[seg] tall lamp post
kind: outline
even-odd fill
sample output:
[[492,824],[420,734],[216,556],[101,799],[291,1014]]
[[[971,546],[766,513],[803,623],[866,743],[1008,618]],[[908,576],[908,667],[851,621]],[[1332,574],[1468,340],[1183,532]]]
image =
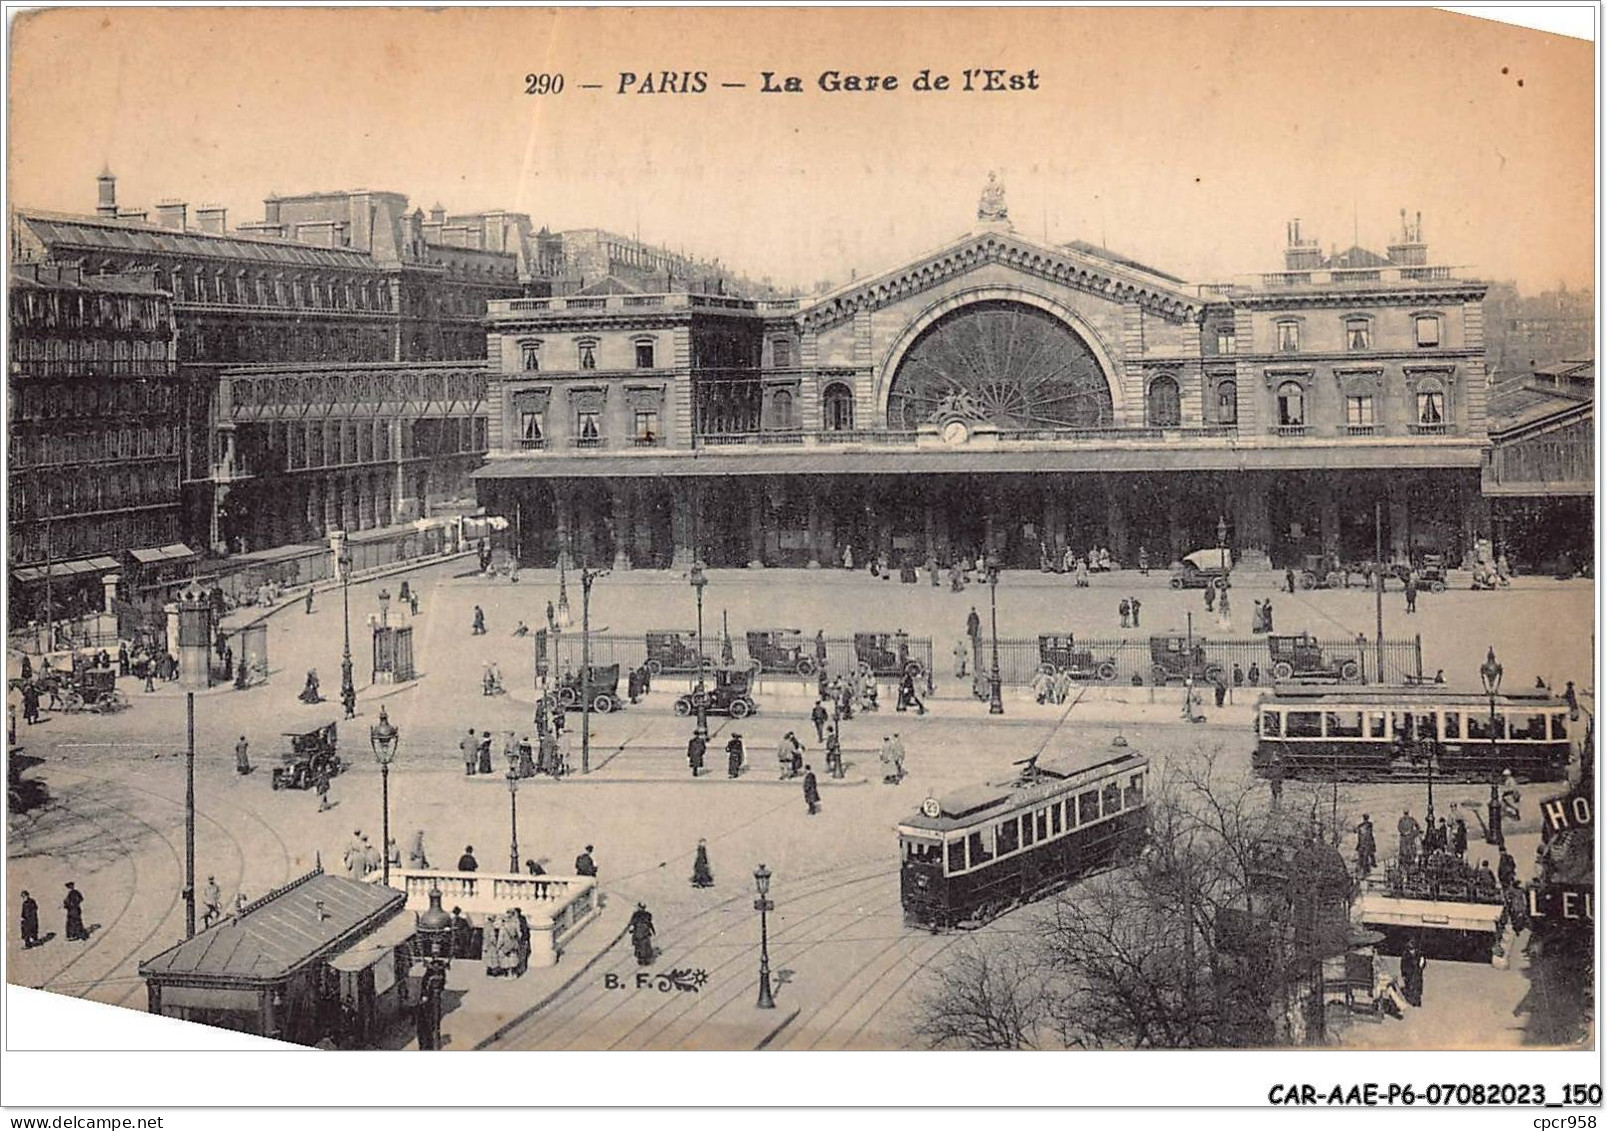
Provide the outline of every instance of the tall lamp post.
[[[1486,659],[1479,669],[1480,678],[1488,698],[1489,708],[1488,731],[1490,746],[1490,759],[1493,765],[1498,765],[1496,732],[1497,726],[1496,705],[1503,674],[1503,666],[1497,661],[1492,644],[1488,649]],[[1500,773],[1497,769],[1492,773]]]
[[1004,714],[997,631],[997,605],[996,596],[998,580],[998,567],[990,562],[989,570],[991,629],[991,671],[989,681],[989,715],[1000,715]]
[[767,898],[772,874],[762,862],[755,871],[754,876],[758,897],[754,905],[761,917],[761,946],[757,1008],[764,1009],[775,1009],[770,980],[770,971],[768,950],[767,913],[774,909],[774,903]]
[[342,676],[342,702],[348,701],[354,692],[353,667],[350,643],[349,604],[349,586],[352,560],[348,540],[343,536],[341,540],[341,547],[338,563],[341,574],[343,601],[343,655],[341,668]]
[[509,872],[516,875],[520,873],[517,831],[517,794],[519,779],[514,767],[510,766],[507,773],[507,781],[510,794],[510,857]]
[[390,723],[385,709],[382,705],[377,725],[370,728],[370,739],[375,759],[381,768],[382,778],[382,857],[382,882],[389,887],[390,850],[389,823],[389,795],[388,780],[390,766],[395,757],[399,740],[399,730]]
[[589,638],[589,603],[592,586],[595,580],[607,574],[608,570],[594,570],[583,567],[581,576],[583,600],[582,637],[582,666],[581,679],[583,726],[582,735],[582,774],[589,774],[590,726],[591,703],[590,686],[591,672]]
[[426,968],[417,1009],[417,1033],[420,1050],[438,1050],[440,1045],[441,996],[445,990],[446,973],[453,955],[455,942],[453,920],[442,908],[442,895],[438,887],[432,887],[429,896],[429,907],[417,916],[416,935]]
[[695,592],[697,606],[698,664],[698,681],[694,700],[697,710],[696,735],[706,741],[708,734],[706,699],[705,666],[703,631],[703,596],[707,583],[703,562],[695,560],[691,567],[689,581]]

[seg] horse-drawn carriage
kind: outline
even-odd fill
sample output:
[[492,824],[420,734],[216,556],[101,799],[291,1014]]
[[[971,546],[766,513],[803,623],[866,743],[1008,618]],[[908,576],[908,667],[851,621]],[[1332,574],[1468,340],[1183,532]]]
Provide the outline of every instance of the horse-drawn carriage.
[[886,678],[901,678],[907,674],[919,678],[925,675],[925,667],[919,659],[911,656],[910,641],[906,634],[900,633],[854,633],[855,660],[862,675]]
[[675,715],[688,718],[697,712],[699,694],[704,698],[705,713],[727,715],[735,719],[746,718],[758,709],[752,694],[753,672],[749,669],[720,668],[714,672],[712,686],[706,686],[702,692],[694,691],[679,696],[674,703]]
[[1038,640],[1040,663],[1039,670],[1046,675],[1058,675],[1063,673],[1076,680],[1096,680],[1108,683],[1116,678],[1117,666],[1113,658],[1096,660],[1091,649],[1077,647],[1073,635],[1039,635]]
[[337,723],[332,721],[309,730],[284,733],[289,748],[280,754],[281,764],[273,768],[271,785],[273,789],[308,789],[315,785],[321,773],[326,773],[332,779],[346,767],[339,755]]
[[581,672],[565,671],[556,681],[554,691],[549,694],[567,709],[579,709],[585,697],[589,696],[592,711],[605,714],[620,708],[623,704],[618,693],[620,665],[616,663],[607,666],[594,665],[589,668],[589,675],[583,680]]
[[813,675],[817,670],[817,661],[811,649],[811,642],[805,639],[799,629],[764,629],[747,631],[746,636],[749,669],[755,674],[776,673],[795,674],[805,676]]
[[[700,657],[693,640],[696,634],[691,630],[655,630],[646,632],[646,664],[651,674],[695,674],[700,666]],[[714,665],[711,658],[705,655],[701,657],[701,666],[705,671],[712,670]]]

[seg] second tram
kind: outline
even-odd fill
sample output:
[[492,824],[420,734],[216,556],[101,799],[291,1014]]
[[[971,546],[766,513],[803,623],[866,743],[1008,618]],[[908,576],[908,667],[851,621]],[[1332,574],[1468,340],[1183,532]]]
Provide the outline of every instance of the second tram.
[[1263,776],[1371,781],[1432,776],[1448,780],[1489,782],[1510,770],[1517,778],[1534,781],[1566,778],[1572,747],[1570,709],[1567,702],[1542,689],[1489,694],[1430,685],[1411,687],[1349,687],[1278,686],[1257,703],[1254,769]]
[[1063,889],[1072,879],[1141,849],[1146,830],[1148,759],[1120,744],[1092,755],[1045,765],[1031,758],[1014,781],[976,786],[924,802],[920,811],[898,825],[901,854],[901,896],[906,922],[936,929],[980,925],[1017,905]]

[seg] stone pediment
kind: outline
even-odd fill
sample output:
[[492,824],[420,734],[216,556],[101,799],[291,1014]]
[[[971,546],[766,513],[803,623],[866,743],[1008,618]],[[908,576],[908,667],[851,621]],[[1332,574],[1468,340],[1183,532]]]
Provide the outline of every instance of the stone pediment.
[[1100,257],[1068,248],[1040,245],[1011,232],[980,232],[901,267],[844,287],[801,309],[797,320],[804,330],[818,331],[850,319],[859,311],[873,311],[931,289],[983,266],[998,264],[1029,277],[1108,299],[1117,304],[1135,303],[1146,311],[1177,324],[1197,319],[1206,302],[1199,297]]

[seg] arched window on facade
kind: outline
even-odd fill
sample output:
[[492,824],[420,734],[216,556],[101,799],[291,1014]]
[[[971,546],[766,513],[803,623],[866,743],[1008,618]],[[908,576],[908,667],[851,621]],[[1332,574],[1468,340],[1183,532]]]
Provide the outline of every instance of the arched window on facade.
[[1288,381],[1279,386],[1277,393],[1278,423],[1281,428],[1300,428],[1306,425],[1306,416],[1305,395],[1303,387],[1298,382]]
[[845,384],[835,383],[828,386],[824,392],[822,403],[822,416],[825,432],[841,432],[852,431],[854,427],[854,397],[852,392]]
[[795,428],[794,405],[793,394],[787,390],[777,390],[772,396],[772,427],[781,430],[789,430]]
[[1178,427],[1181,423],[1180,388],[1174,379],[1164,376],[1156,378],[1150,382],[1148,401],[1148,424],[1152,427]]
[[1237,424],[1237,387],[1235,381],[1223,381],[1216,386],[1216,423],[1224,425]]

